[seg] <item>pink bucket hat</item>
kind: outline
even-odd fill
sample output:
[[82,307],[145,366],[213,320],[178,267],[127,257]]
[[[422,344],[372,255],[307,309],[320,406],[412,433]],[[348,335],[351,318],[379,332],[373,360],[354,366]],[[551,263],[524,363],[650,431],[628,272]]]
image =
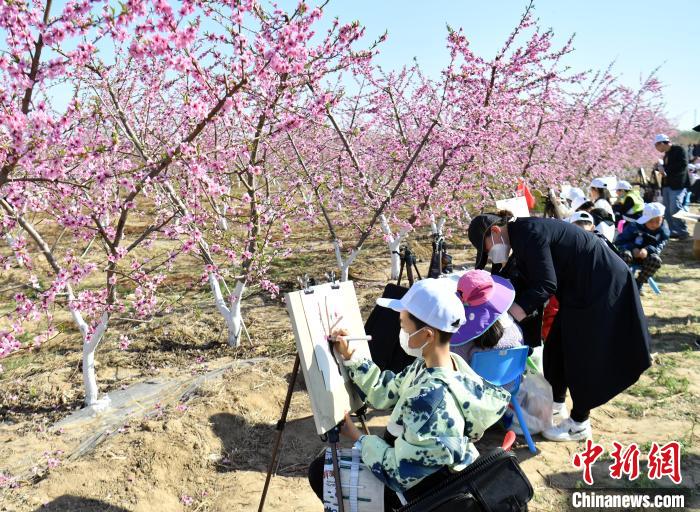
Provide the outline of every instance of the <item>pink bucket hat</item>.
[[450,342],[452,346],[460,346],[478,337],[491,327],[501,315],[509,309],[515,299],[515,291],[509,280],[496,276],[492,276],[489,272],[482,270],[470,270],[460,278],[457,287],[457,294],[464,306],[466,321],[452,337]]

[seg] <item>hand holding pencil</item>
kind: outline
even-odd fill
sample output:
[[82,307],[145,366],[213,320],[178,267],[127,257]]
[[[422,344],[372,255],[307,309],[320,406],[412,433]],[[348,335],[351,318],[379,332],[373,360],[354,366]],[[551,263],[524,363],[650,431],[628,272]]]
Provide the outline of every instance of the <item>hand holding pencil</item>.
[[348,330],[343,328],[336,328],[338,329],[333,329],[329,337],[328,336],[329,341],[333,343],[338,352],[344,360],[349,360],[356,349],[350,349],[350,342],[362,340],[363,341],[370,341],[372,336],[350,336]]

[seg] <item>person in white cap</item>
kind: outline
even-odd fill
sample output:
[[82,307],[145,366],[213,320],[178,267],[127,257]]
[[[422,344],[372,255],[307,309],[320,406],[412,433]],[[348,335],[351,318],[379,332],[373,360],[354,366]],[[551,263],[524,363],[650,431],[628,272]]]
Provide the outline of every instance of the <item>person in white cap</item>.
[[[346,330],[334,330],[335,346],[343,359],[349,375],[368,405],[378,409],[392,409],[384,437],[373,435],[362,435],[347,414],[340,433],[354,441],[361,454],[361,460],[384,485],[385,511],[402,506],[395,493],[402,493],[405,499],[411,500],[433,489],[451,475],[472,463],[479,455],[473,443],[505,413],[510,397],[508,392],[485,381],[473,371],[461,357],[450,352],[450,337],[466,322],[464,306],[457,296],[457,282],[446,279],[425,279],[416,282],[401,299],[378,299],[377,304],[399,311],[401,324],[400,343],[402,348],[417,359],[397,375],[388,370],[383,372],[369,359],[358,357],[346,337]],[[316,494],[321,498],[323,465],[316,460],[309,469],[309,480]]]
[[568,219],[567,217],[567,222],[574,224],[580,227],[586,231],[591,232],[595,230],[594,222],[594,218],[589,212],[583,211],[579,211],[572,214]]
[[644,206],[644,202],[641,196],[632,186],[627,180],[618,180],[616,187],[618,194],[618,201],[613,206],[614,213],[618,222],[624,218],[628,220],[634,220],[640,217]]
[[687,153],[682,146],[672,144],[668,136],[660,133],[655,138],[654,142],[656,150],[663,154],[663,168],[662,191],[664,204],[666,208],[665,217],[670,229],[671,237],[684,240],[690,237],[686,222],[673,216],[679,211],[686,209],[685,201],[689,186],[688,163]]
[[612,243],[615,237],[616,232],[614,218],[605,208],[596,207],[594,203],[583,198],[575,198],[572,206],[576,207],[575,213],[579,213],[584,212],[590,214],[593,220],[593,224],[596,232],[604,236],[608,241]]
[[611,194],[606,181],[601,178],[596,178],[591,182],[589,196],[590,194],[590,199],[594,204],[594,208],[599,208],[608,213],[611,219],[615,217],[611,203]]
[[548,215],[545,209],[545,216],[549,216],[563,220],[573,214],[580,205],[586,201],[585,193],[580,187],[570,187],[563,188],[558,198],[553,189],[548,190],[548,197],[550,205],[550,211]]
[[615,243],[619,250],[622,258],[628,265],[637,264],[641,267],[636,279],[637,285],[640,291],[649,278],[654,276],[662,265],[661,254],[670,236],[670,230],[664,218],[665,208],[663,204],[654,202],[645,205],[641,216],[634,222],[627,223],[623,231],[618,237]]

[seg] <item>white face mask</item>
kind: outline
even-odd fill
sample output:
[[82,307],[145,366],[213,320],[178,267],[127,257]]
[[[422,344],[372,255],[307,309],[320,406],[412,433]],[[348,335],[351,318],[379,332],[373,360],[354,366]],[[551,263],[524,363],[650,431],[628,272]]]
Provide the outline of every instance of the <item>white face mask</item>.
[[418,358],[422,356],[422,352],[424,348],[428,345],[429,341],[428,341],[421,346],[416,348],[409,347],[409,342],[410,338],[422,330],[423,328],[420,329],[411,334],[410,334],[402,328],[400,330],[399,337],[400,345],[405,352],[410,356]]
[[502,240],[498,243],[496,243],[492,234],[492,240],[494,240],[494,244],[488,254],[489,259],[495,264],[502,264],[507,262],[511,247],[505,243],[501,235],[499,234],[500,239]]

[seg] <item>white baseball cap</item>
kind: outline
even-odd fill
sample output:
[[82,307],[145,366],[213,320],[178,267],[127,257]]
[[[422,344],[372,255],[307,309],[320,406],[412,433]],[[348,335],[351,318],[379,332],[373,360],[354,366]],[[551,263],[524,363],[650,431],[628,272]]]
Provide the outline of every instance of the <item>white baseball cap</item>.
[[591,188],[608,188],[608,183],[602,178],[596,178],[594,179],[593,179],[590,185]]
[[665,212],[665,207],[662,203],[654,202],[645,204],[643,209],[642,216],[635,221],[640,224],[644,224],[650,220],[656,217],[663,216]]
[[616,186],[616,190],[623,190],[628,191],[632,190],[632,186],[631,185],[628,181],[624,180],[619,180],[621,181],[618,181]]
[[448,333],[455,333],[466,321],[464,306],[457,295],[457,282],[451,279],[437,279],[429,278],[416,281],[401,299],[394,299],[380,298],[376,301],[378,305],[398,311],[407,311],[427,325]]
[[567,199],[571,201],[578,197],[585,197],[585,194],[581,188],[575,187],[569,187],[565,193],[563,190],[561,196],[563,199]]
[[572,200],[571,204],[571,208],[575,211],[582,205],[586,202],[588,201],[586,197],[582,197],[576,197]]
[[659,134],[655,136],[654,143],[655,144],[662,142],[670,142],[670,138],[666,135],[664,134]]
[[576,212],[566,219],[568,223],[583,222],[589,222],[594,224],[594,220],[592,215],[589,212],[582,211]]

